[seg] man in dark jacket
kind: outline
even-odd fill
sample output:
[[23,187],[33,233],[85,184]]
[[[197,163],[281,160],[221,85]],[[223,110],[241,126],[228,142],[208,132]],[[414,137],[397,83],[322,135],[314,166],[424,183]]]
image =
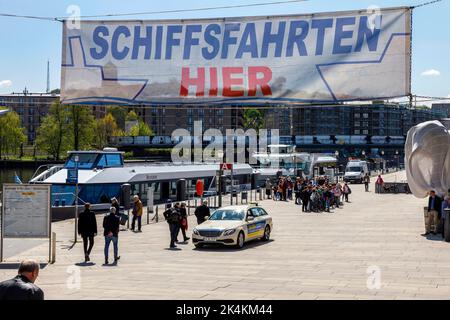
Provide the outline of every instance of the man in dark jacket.
[[[437,231],[439,220],[441,217],[442,203],[442,199],[436,195],[435,191],[431,190],[429,194],[428,207],[428,209],[425,218],[426,232],[422,235],[427,235],[431,232],[435,235]],[[434,227],[432,230],[432,225],[434,225]]]
[[110,213],[105,216],[103,222],[104,233],[105,239],[105,246],[104,250],[105,258],[105,264],[109,263],[108,259],[110,242],[113,242],[114,250],[114,263],[115,265],[120,258],[118,255],[118,237],[120,222],[119,216],[116,216],[116,209],[113,207],[110,208]]
[[15,278],[0,283],[0,301],[9,300],[44,300],[44,293],[39,287],[34,284],[39,274],[39,265],[36,261],[32,260],[26,260],[22,261],[19,267],[18,274]]
[[96,218],[94,212],[90,210],[90,204],[86,202],[84,212],[80,213],[79,217],[78,226],[78,232],[81,236],[83,240],[83,246],[85,258],[85,262],[91,261],[89,256],[93,247],[94,243],[94,238],[97,234],[97,223]]
[[177,241],[177,237],[179,230],[181,222],[182,217],[179,209],[179,205],[178,203],[173,207],[171,207],[171,204],[167,205],[166,210],[163,214],[165,218],[169,225],[170,237],[170,248],[176,248],[175,242]]
[[197,218],[197,223],[200,224],[204,222],[207,219],[205,218],[210,216],[210,210],[208,206],[207,207],[208,202],[205,199],[202,204],[201,206],[197,207],[194,213]]

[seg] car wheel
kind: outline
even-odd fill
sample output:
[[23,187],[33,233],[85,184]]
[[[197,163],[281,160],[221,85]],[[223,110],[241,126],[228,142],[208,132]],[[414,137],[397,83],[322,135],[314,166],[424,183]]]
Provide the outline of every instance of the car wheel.
[[198,249],[203,248],[203,244],[197,243],[199,244],[194,244],[195,248]]
[[238,235],[236,247],[240,249],[243,248],[244,244],[245,244],[245,240],[244,233],[241,231]]
[[260,239],[263,241],[269,241],[270,237],[271,229],[270,231],[270,227],[268,224],[265,228],[263,237]]

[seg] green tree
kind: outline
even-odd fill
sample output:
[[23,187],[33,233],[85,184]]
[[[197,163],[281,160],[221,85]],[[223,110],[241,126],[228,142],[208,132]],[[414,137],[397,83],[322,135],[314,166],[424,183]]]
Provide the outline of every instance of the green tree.
[[246,109],[244,110],[243,119],[243,125],[245,129],[254,129],[258,131],[259,130],[263,128],[265,124],[263,111],[253,108],[249,108],[251,109]]
[[134,110],[130,110],[132,111],[129,111],[126,117],[126,121],[135,121],[139,120],[138,116]]
[[123,130],[125,130],[125,123],[127,116],[128,113],[126,108],[121,106],[109,106],[107,109],[107,113],[111,114],[114,118],[116,122],[118,127]]
[[21,125],[19,115],[15,112],[11,111],[0,117],[0,159],[4,153],[16,155],[21,146],[26,140],[25,129]]
[[72,105],[69,108],[69,123],[70,133],[72,141],[73,150],[83,150],[91,148],[94,139],[94,135],[95,119],[92,113],[92,109],[88,106]]
[[131,136],[150,136],[154,135],[153,131],[151,129],[147,124],[142,121],[139,121],[138,124],[137,124],[132,127],[131,128],[129,134]]
[[43,151],[52,156],[55,160],[59,161],[63,152],[67,151],[70,147],[70,134],[68,122],[69,116],[68,108],[62,105],[58,102],[56,102],[51,105],[48,115],[43,120],[37,131],[36,146],[39,150]]
[[95,126],[94,143],[98,149],[102,149],[107,146],[109,142],[111,137],[119,134],[120,133],[115,119],[111,113],[107,113],[105,117],[97,121]]

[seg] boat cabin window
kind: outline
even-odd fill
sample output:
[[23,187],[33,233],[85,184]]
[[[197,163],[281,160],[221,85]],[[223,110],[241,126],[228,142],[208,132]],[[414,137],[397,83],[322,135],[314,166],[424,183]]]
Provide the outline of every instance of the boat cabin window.
[[108,154],[106,155],[107,165],[110,167],[120,167],[123,165],[122,160],[122,158],[120,154]]
[[70,169],[74,169],[75,167],[75,156],[79,156],[78,165],[78,169],[92,169],[93,166],[97,157],[97,154],[91,153],[80,153],[78,154],[71,154],[64,167]]
[[68,160],[66,161],[65,168],[70,169],[75,169],[75,156],[79,156],[78,169],[93,169],[94,167],[98,168],[115,167],[123,167],[123,162],[121,154],[117,153],[118,154],[110,153],[112,154],[90,153],[74,153],[70,155]]
[[122,158],[120,154],[103,154],[100,158],[96,166],[96,167],[100,168],[109,167],[123,167]]

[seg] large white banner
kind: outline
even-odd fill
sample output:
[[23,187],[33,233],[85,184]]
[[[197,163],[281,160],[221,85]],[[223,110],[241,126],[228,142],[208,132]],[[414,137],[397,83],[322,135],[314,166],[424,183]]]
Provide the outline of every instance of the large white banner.
[[242,103],[333,102],[390,98],[408,95],[410,91],[410,8],[391,8],[372,11],[355,11],[301,15],[192,20],[138,21],[82,21],[74,23],[64,22],[63,37],[61,98],[63,103],[153,104]]

